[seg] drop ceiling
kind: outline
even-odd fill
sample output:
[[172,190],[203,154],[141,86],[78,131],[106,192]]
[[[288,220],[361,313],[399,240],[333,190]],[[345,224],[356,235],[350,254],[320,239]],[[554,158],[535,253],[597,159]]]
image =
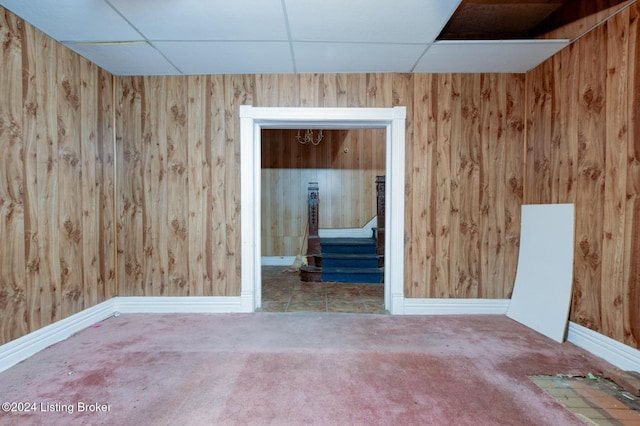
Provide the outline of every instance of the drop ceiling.
[[261,74],[282,73],[421,72],[526,72],[569,44],[571,39],[539,39],[532,31],[557,10],[576,0],[387,0],[49,0],[0,0],[0,4],[54,39],[115,75]]

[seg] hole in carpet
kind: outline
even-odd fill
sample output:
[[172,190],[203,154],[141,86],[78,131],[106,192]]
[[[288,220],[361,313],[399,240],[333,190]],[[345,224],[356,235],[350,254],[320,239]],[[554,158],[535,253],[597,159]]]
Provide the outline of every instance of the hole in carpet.
[[529,377],[534,383],[570,411],[587,424],[591,425],[608,424],[640,424],[640,398],[627,391],[609,379],[591,374],[585,376],[565,375],[559,374],[551,376],[538,375]]

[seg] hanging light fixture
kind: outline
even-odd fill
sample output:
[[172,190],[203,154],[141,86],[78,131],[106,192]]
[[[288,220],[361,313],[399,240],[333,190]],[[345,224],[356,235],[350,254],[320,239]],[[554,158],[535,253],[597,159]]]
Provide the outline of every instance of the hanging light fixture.
[[320,143],[323,138],[323,131],[319,129],[317,136],[314,136],[313,130],[309,129],[305,130],[304,137],[301,135],[301,131],[299,128],[296,138],[299,143],[304,145],[308,144],[317,145]]

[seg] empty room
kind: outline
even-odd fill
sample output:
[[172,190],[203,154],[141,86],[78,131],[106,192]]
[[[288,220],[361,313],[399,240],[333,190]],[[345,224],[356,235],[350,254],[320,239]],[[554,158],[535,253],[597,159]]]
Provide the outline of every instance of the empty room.
[[92,1],[0,0],[0,425],[83,424],[555,425],[564,424],[640,425],[640,7],[635,0],[382,0]]

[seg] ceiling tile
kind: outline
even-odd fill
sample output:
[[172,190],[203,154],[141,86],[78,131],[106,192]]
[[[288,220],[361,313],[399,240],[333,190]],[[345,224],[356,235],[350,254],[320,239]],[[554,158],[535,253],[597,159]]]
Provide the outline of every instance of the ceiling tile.
[[65,43],[66,46],[75,51],[82,56],[115,75],[164,75],[179,74],[179,72],[154,48],[144,41],[138,43],[118,44],[81,44]]
[[317,43],[298,42],[293,43],[297,72],[304,73],[392,72],[410,72],[412,68],[424,50],[427,45],[401,44],[377,44],[355,43]]
[[51,37],[59,41],[97,41],[101,40],[120,41],[140,40],[141,36],[103,0],[61,0],[57,1],[45,0],[0,0],[0,4]]
[[482,73],[487,72],[524,73],[537,66],[569,44],[569,40],[510,41],[472,42],[468,41],[460,42],[441,41],[432,45],[418,63],[414,72],[431,73]]
[[236,74],[240,73],[255,74],[284,73],[293,73],[293,63],[288,42],[238,42],[153,42],[156,47],[185,74]]
[[281,0],[211,0],[207,1],[199,0],[109,0],[148,40],[168,41],[191,40],[198,41],[215,40],[288,40]]
[[437,36],[458,5],[460,1],[446,0],[391,0],[285,0],[291,34],[293,41],[330,41],[408,43],[431,43]]

